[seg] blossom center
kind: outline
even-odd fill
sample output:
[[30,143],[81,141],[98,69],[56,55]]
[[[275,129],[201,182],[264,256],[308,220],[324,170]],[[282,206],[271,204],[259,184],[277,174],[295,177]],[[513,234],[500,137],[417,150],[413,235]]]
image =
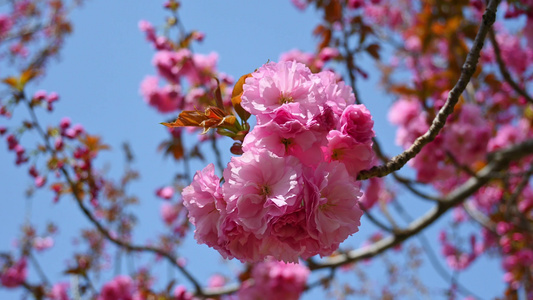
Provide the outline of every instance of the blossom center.
[[267,185],[263,185],[262,187],[261,185],[260,191],[260,195],[265,196],[266,196],[270,195],[271,191],[271,188]]
[[282,137],[281,142],[285,147],[285,150],[286,152],[293,143],[293,140],[289,138],[283,138]]
[[345,152],[341,149],[333,149],[332,154],[331,156],[332,160],[341,160],[344,153]]
[[293,103],[294,101],[295,100],[291,97],[293,96],[281,94],[279,101],[280,106],[281,105],[289,103]]

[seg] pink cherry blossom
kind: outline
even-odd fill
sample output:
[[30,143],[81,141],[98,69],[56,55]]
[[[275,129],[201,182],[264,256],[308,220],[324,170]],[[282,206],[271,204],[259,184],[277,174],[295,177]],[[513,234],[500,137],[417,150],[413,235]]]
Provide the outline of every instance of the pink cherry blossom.
[[426,118],[427,118],[425,113],[420,113],[422,114],[417,115],[414,119],[405,126],[399,127],[397,132],[396,139],[396,144],[401,146],[407,148],[419,137],[426,132],[429,127]]
[[7,15],[2,14],[1,16],[0,14],[0,39],[4,38],[10,30],[12,26],[12,22],[11,18]]
[[174,300],[193,300],[193,295],[189,292],[186,289],[183,285],[177,285],[173,292]]
[[348,8],[353,9],[357,9],[363,6],[364,6],[364,0],[348,0]]
[[26,280],[27,274],[27,263],[26,258],[23,257],[13,265],[6,269],[1,272],[0,277],[0,282],[4,287],[9,288],[14,288],[19,286]]
[[243,86],[242,106],[257,117],[257,124],[247,135],[240,150],[243,156],[233,157],[223,172],[224,183],[220,187],[220,180],[214,173],[214,168],[212,164],[196,174],[191,185],[185,188],[182,195],[191,223],[196,226],[195,235],[196,240],[216,249],[224,258],[236,258],[244,262],[257,262],[268,256],[287,262],[297,262],[299,257],[308,258],[318,254],[323,256],[330,255],[350,235],[357,232],[362,211],[358,206],[362,196],[359,183],[355,180],[357,173],[374,165],[375,156],[372,149],[373,121],[369,111],[362,105],[355,105],[355,98],[350,87],[345,85],[333,72],[322,72],[314,74],[304,65],[291,60],[278,63],[268,63],[253,73]]
[[159,75],[166,79],[171,83],[180,84],[180,80],[184,75],[189,73],[193,67],[191,61],[192,57],[192,53],[187,49],[181,49],[177,51],[170,51],[166,50],[158,51],[155,55],[153,59],[153,63],[156,67],[158,71]]
[[319,53],[318,55],[319,59],[325,62],[326,61],[328,61],[338,56],[339,56],[339,50],[336,48],[328,47],[324,47]]
[[336,114],[340,115],[347,106],[355,103],[355,97],[353,93],[352,88],[339,79],[338,75],[330,71],[324,71],[314,74],[312,78],[318,90],[315,94],[316,101],[321,106],[330,106]]
[[300,63],[302,63],[308,66],[308,67],[312,66],[314,59],[314,57],[312,53],[303,52],[297,49],[293,49],[280,55],[279,61],[296,61]]
[[208,281],[208,287],[214,287],[212,288],[222,287],[225,285],[227,281],[225,277],[219,274],[215,274],[211,276]]
[[[531,30],[524,30],[524,33],[527,40],[527,44],[529,48],[529,49],[533,49],[533,31]],[[533,15],[528,15],[527,20],[525,27],[526,28],[533,28]]]
[[42,176],[36,176],[34,182],[35,182],[35,186],[38,188],[43,187],[46,183],[46,177]]
[[189,212],[189,219],[192,224],[196,226],[195,233],[195,238],[199,243],[203,243],[216,249],[221,249],[218,243],[220,223],[222,222],[221,215],[225,214],[226,204],[223,199],[220,184],[220,178],[214,174],[214,165],[210,164],[201,171],[198,171],[194,177],[191,185],[185,188],[182,193],[183,203]]
[[463,270],[470,266],[472,262],[476,259],[481,249],[477,246],[475,236],[471,235],[470,241],[471,251],[469,252],[462,251],[449,242],[446,233],[443,231],[441,231],[439,237],[442,247],[442,253],[446,258],[447,263],[452,269],[457,270]]
[[443,134],[444,138],[444,146],[447,151],[452,154],[457,161],[462,164],[467,165],[474,163],[484,158],[491,133],[491,129],[487,121],[483,119],[479,107],[471,104],[464,104],[461,108],[458,120],[450,124],[447,129]]
[[533,189],[529,184],[524,190],[522,193],[522,198],[520,202],[518,203],[518,207],[521,212],[527,215],[533,208]]
[[409,37],[405,40],[405,47],[408,51],[419,52],[422,50],[422,43],[419,36],[414,35]]
[[34,248],[38,251],[42,251],[47,249],[53,247],[54,243],[54,241],[52,237],[48,236],[46,237],[36,237],[33,242],[33,244]]
[[415,119],[417,116],[421,114],[421,107],[420,102],[415,99],[409,99],[401,98],[393,103],[389,111],[388,116],[389,121],[394,124],[404,126],[411,122],[411,120]]
[[141,20],[138,24],[140,30],[145,33],[146,39],[147,41],[151,42],[151,43],[155,49],[160,50],[171,50],[172,48],[171,44],[166,37],[162,36],[157,36],[155,29],[152,24],[145,20]]
[[267,224],[273,217],[282,215],[292,209],[301,199],[301,167],[298,160],[293,156],[279,157],[269,151],[256,149],[258,150],[245,152],[241,157],[233,157],[224,172],[224,177],[226,181],[223,186],[224,190],[224,198],[228,204],[228,213],[236,214],[236,221],[248,231],[252,232],[260,238],[267,230]]
[[134,284],[132,280],[129,276],[123,275],[119,275],[110,281],[105,284],[104,285],[101,290],[98,300],[133,300]]
[[296,114],[301,114],[306,117],[319,111],[313,92],[314,84],[310,79],[312,74],[308,68],[303,64],[291,61],[277,63],[268,63],[259,68],[256,72],[252,73],[252,77],[246,79],[246,83],[243,86],[243,92],[241,105],[246,110],[255,115],[259,124],[265,123],[270,119],[270,115],[282,106],[288,106],[289,110]]
[[32,99],[37,100],[42,100],[46,99],[47,93],[47,92],[43,90],[39,90],[35,92],[32,98]]
[[71,119],[68,117],[63,117],[60,121],[60,122],[59,126],[62,131],[68,129],[71,125]]
[[179,207],[176,205],[168,203],[163,203],[161,207],[160,213],[162,218],[167,225],[172,225],[178,218],[180,211]]
[[213,85],[215,81],[212,80],[216,73],[216,68],[218,60],[218,55],[216,52],[212,52],[208,55],[198,54],[194,54],[192,58],[193,63],[194,67],[185,72],[185,75],[192,85],[199,85],[203,84],[209,86]]
[[339,243],[343,242],[347,237],[357,232],[360,224],[360,219],[363,213],[358,204],[362,194],[359,188],[360,184],[353,178],[349,175],[344,165],[338,162],[333,162],[329,163],[323,163],[318,166],[316,170],[310,170],[304,174],[305,180],[305,206],[307,214],[308,226],[309,235],[320,242],[320,247],[319,253],[322,255],[329,255],[337,248]]
[[156,108],[159,112],[164,113],[169,113],[181,108],[183,100],[183,96],[181,94],[181,87],[178,85],[168,85],[162,88],[159,87],[159,79],[154,76],[147,76],[141,84],[140,88],[140,92],[143,96],[147,104]]
[[360,205],[366,210],[371,209],[374,205],[380,201],[385,202],[390,201],[392,197],[388,191],[386,190],[385,183],[383,178],[374,177],[363,182],[364,186],[366,185],[366,187],[360,201]]
[[367,144],[357,142],[354,138],[337,130],[333,130],[327,135],[328,145],[323,147],[326,161],[329,162],[338,161],[343,163],[351,176],[356,177],[359,172],[368,168],[374,164],[375,156],[370,143],[365,143]]
[[371,140],[375,135],[373,130],[373,126],[374,122],[370,113],[363,105],[350,105],[345,108],[341,116],[340,121],[340,131],[344,134],[350,135],[356,142],[366,144],[372,144]]
[[374,4],[375,1],[372,1],[372,4],[368,4],[364,6],[364,15],[372,21],[381,25],[387,26],[394,29],[400,26],[404,21],[402,14],[402,10],[397,6],[390,4],[386,5],[380,4]]
[[174,188],[171,186],[164,186],[166,187],[162,187],[156,190],[156,195],[161,198],[167,200],[171,199],[174,195]]
[[280,108],[274,114],[273,118],[265,124],[256,126],[246,137],[243,144],[243,150],[246,151],[257,148],[264,148],[272,152],[278,156],[294,155],[302,160],[308,157],[320,158],[322,154],[319,147],[314,144],[317,138],[313,132],[307,128],[304,119],[297,115],[292,114],[286,109]]
[[70,139],[72,139],[76,138],[82,134],[85,133],[85,130],[81,124],[77,124],[72,127],[68,129],[64,132],[64,136]]
[[307,6],[307,2],[303,0],[291,0],[291,1],[295,7],[296,7],[301,10],[304,10]]
[[529,121],[524,119],[520,119],[516,125],[506,124],[500,127],[497,132],[495,136],[491,138],[488,144],[488,151],[495,151],[523,141],[527,138],[527,134],[529,130]]
[[53,285],[51,290],[48,296],[53,300],[69,300],[70,298],[68,294],[69,283],[67,282],[61,282]]
[[[512,71],[516,72],[516,74],[524,74],[528,67],[533,61],[533,49],[524,45],[522,41],[519,36],[510,34],[505,32],[500,32],[496,35],[496,39],[500,47],[501,56],[504,61],[506,66]],[[531,24],[531,21],[527,20],[527,23]],[[529,30],[525,30],[524,32],[531,31]]]
[[268,259],[267,261],[256,264],[252,269],[251,280],[244,282],[238,293],[239,299],[254,299],[275,300],[280,299],[295,300],[299,298],[305,287],[306,282],[310,272],[305,266],[295,263],[285,263],[276,261],[272,259]]

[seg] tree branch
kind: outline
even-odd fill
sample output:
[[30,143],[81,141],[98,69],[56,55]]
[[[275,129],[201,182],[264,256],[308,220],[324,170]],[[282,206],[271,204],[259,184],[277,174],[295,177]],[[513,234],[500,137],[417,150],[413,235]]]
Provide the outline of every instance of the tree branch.
[[515,161],[533,153],[533,139],[524,142],[496,152],[489,154],[489,163],[473,177],[443,198],[436,206],[431,209],[424,215],[409,224],[407,228],[402,231],[381,240],[368,247],[352,250],[346,254],[328,258],[323,261],[310,266],[312,270],[335,267],[373,257],[397,245],[418,233],[430,225],[450,209],[456,205],[462,202],[477,191],[481,187],[493,178],[492,173],[500,171],[506,167],[511,161]]
[[[133,245],[114,236],[103,226],[83,203],[83,200],[76,191],[78,189],[76,184],[75,184],[65,166],[61,166],[59,169],[68,183],[73,192],[73,196],[82,212],[105,238],[116,245],[129,251],[150,252],[161,256],[165,258],[174,266],[181,271],[182,274],[192,283],[198,296],[204,296],[202,288],[196,279],[183,267],[178,264],[177,259],[173,254],[158,248],[149,246],[141,246]],[[23,95],[22,98],[27,105],[29,110],[33,125],[36,127],[39,134],[43,140],[48,151],[55,155],[56,153],[49,140],[49,136],[42,128],[32,107],[27,99]]]
[[485,228],[491,231],[492,233],[497,234],[496,229],[496,225],[485,215],[474,207],[471,203],[467,202],[463,202],[463,207],[468,215],[475,221]]
[[410,191],[414,194],[421,198],[425,200],[435,201],[437,202],[441,201],[441,198],[436,196],[430,195],[418,190],[413,186],[412,182],[407,179],[402,177],[395,173],[392,173],[392,175],[397,181],[403,185]]
[[411,147],[402,153],[394,157],[385,164],[360,172],[357,178],[361,180],[367,179],[373,177],[382,177],[400,169],[411,159],[415,157],[422,149],[426,145],[434,140],[444,126],[448,117],[453,111],[455,106],[458,101],[460,96],[465,89],[476,69],[482,47],[486,36],[496,17],[496,10],[500,0],[491,0],[489,3],[483,16],[483,21],[481,24],[472,46],[463,65],[460,77],[456,84],[450,91],[446,102],[436,116],[427,132],[415,140]]

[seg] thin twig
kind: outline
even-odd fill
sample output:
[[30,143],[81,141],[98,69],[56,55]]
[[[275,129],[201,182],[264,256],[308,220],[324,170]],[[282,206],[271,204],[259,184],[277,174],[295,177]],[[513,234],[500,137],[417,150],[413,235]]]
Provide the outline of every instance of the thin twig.
[[350,34],[344,27],[343,32],[343,45],[345,52],[346,52],[345,57],[346,66],[350,82],[350,87],[351,85],[355,98],[355,100],[357,104],[361,104],[362,103],[357,90],[356,85],[356,77],[354,73],[356,67],[354,63],[354,54],[351,50],[348,43],[348,42]]
[[329,274],[318,279],[314,282],[307,285],[306,286],[304,290],[307,291],[308,291],[318,286],[324,285],[324,284],[333,280],[335,276],[335,270],[337,269],[331,268]]
[[31,262],[37,273],[41,279],[46,285],[50,285],[50,281],[48,279],[46,275],[43,271],[40,265],[36,259],[32,252],[31,251],[28,255],[29,258]]
[[462,170],[470,176],[475,176],[475,172],[465,165],[460,163],[454,155],[449,151],[445,151],[447,156],[455,167],[461,170]]
[[361,205],[362,206],[360,206],[364,213],[364,217],[365,215],[374,225],[387,232],[390,233],[394,232],[394,230],[375,218],[372,213],[371,213]]
[[413,185],[411,181],[398,175],[395,171],[392,175],[397,181],[403,185],[410,191],[414,194],[425,200],[429,200],[438,202],[441,201],[441,198],[436,196],[430,195],[416,189]]
[[532,163],[526,172],[522,175],[523,177],[515,188],[513,193],[510,197],[508,202],[512,205],[516,205],[518,198],[525,188],[529,183],[529,179],[533,174],[533,163]]
[[494,30],[491,28],[489,31],[489,38],[492,44],[497,63],[501,74],[504,79],[515,91],[526,99],[529,103],[533,103],[533,98],[513,80],[510,74],[505,65],[505,63],[502,58],[500,49],[497,41],[495,35]]
[[[167,259],[174,267],[178,268],[185,277],[192,283],[196,290],[197,295],[202,296],[203,294],[202,289],[197,280],[183,267],[178,264],[177,259],[174,255],[161,249],[155,247],[132,245],[115,237],[97,220],[83,203],[83,199],[79,199],[78,193],[72,193],[77,201],[78,206],[89,220],[106,239],[119,246],[129,251],[140,252],[150,252],[161,256]],[[76,188],[76,185],[71,180],[66,170],[62,166],[61,170],[72,188]]]
[[[156,247],[132,245],[115,237],[103,226],[83,203],[83,199],[80,198],[79,193],[76,192],[78,188],[70,176],[65,166],[61,166],[60,170],[73,192],[74,197],[78,206],[89,220],[105,238],[116,245],[129,251],[144,252],[150,252],[164,257],[174,266],[181,271],[182,274],[192,283],[198,296],[204,296],[201,286],[198,282],[184,267],[179,265],[176,257],[172,254]],[[33,109],[27,99],[24,99],[29,109],[33,124],[37,129],[38,132],[43,140],[48,151],[55,155],[55,149],[51,146],[48,135],[44,131],[40,125]]]
[[[356,75],[354,72],[356,66],[354,62],[355,56],[354,52],[350,48],[348,42],[350,34],[344,27],[343,29],[343,46],[346,53],[344,59],[346,66],[347,71],[349,78],[350,85],[354,94],[356,103],[361,104],[363,103],[357,89],[356,82]],[[390,159],[385,155],[381,149],[380,144],[376,137],[372,137],[373,142],[372,147],[376,155],[381,161],[385,162]]]
[[475,221],[485,228],[496,234],[497,234],[496,229],[496,225],[490,219],[468,202],[464,202],[463,207],[468,215]]

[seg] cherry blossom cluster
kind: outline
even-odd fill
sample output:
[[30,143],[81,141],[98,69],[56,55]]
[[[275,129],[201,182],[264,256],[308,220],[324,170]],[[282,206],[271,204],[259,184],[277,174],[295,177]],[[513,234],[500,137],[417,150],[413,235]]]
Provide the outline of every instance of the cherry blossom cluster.
[[26,279],[27,275],[27,261],[25,257],[22,257],[19,261],[12,263],[11,266],[4,265],[4,269],[0,275],[0,282],[4,287],[11,288],[20,286]]
[[[139,27],[145,34],[147,40],[157,51],[154,56],[152,63],[156,68],[159,76],[148,76],[141,82],[140,92],[147,103],[162,113],[169,113],[178,110],[193,110],[198,109],[207,104],[211,98],[211,93],[216,87],[216,81],[212,78],[220,78],[225,84],[231,84],[233,79],[217,71],[218,55],[214,52],[207,55],[194,53],[189,48],[179,48],[167,37],[157,35],[154,26],[147,21],[139,21]],[[203,34],[198,32],[191,32],[191,39],[198,41],[203,41]],[[168,83],[161,88],[159,78],[165,79]]]
[[[454,160],[456,164],[472,166],[484,159],[490,138],[491,130],[489,122],[484,118],[478,106],[467,103],[459,107],[459,112],[448,120],[445,130],[431,143],[426,146],[410,163],[417,172],[417,180],[424,183],[434,182],[440,190],[447,190],[458,183],[455,173],[456,168],[454,164],[445,162]],[[399,126],[396,137],[396,143],[407,149],[419,136],[427,131],[429,127],[428,115],[422,108],[420,102],[415,99],[401,98],[393,104],[389,112],[389,118],[390,122]]]
[[449,240],[447,235],[445,231],[441,231],[439,236],[439,240],[441,243],[441,250],[442,254],[446,259],[446,261],[451,268],[455,270],[463,270],[467,268],[484,250],[483,244],[476,242],[476,235],[471,235],[469,240],[470,248],[470,252],[463,251],[451,242]]
[[319,51],[316,55],[312,53],[307,52],[303,52],[297,49],[294,49],[287,52],[281,54],[278,61],[296,61],[304,64],[310,68],[315,73],[323,70],[326,64],[327,63],[341,56],[337,48],[329,47],[325,47]]
[[313,73],[303,64],[290,61],[277,63],[267,63],[251,75],[243,86],[242,107],[257,117],[257,124],[244,140],[242,156],[232,158],[223,174],[224,183],[220,186],[220,178],[215,175],[213,163],[195,174],[192,185],[185,188],[182,194],[184,203],[188,210],[191,223],[196,224],[195,237],[198,242],[214,248],[227,258],[235,257],[242,261],[254,262],[259,261],[270,255],[276,259],[291,262],[297,261],[299,256],[306,258],[316,255],[326,256],[332,254],[347,237],[358,231],[362,211],[358,205],[361,197],[360,184],[355,180],[358,173],[374,164],[374,154],[372,150],[373,122],[369,111],[362,105],[354,105],[355,99],[349,87],[338,81],[332,72]]
[[[404,10],[407,2],[411,7],[411,1],[402,1],[401,5],[397,2],[389,0],[346,0],[346,8],[345,12],[354,13],[354,15],[360,17],[361,15],[368,19],[372,23],[380,25],[384,27],[389,27],[393,29],[398,29],[405,21],[403,8]],[[297,8],[304,11],[308,6],[308,2],[314,2],[307,0],[291,0],[292,4]]]
[[29,61],[36,59],[41,60],[32,67],[39,68],[50,58],[54,56],[58,51],[62,44],[66,35],[70,33],[72,29],[71,24],[68,18],[68,14],[72,8],[82,3],[83,1],[72,1],[66,0],[44,1],[19,0],[2,3],[2,11],[0,14],[0,56],[3,58],[2,62],[3,66],[8,65],[14,66],[21,69]]
[[[418,181],[430,184],[444,195],[463,183],[475,172],[485,166],[487,153],[503,149],[533,137],[533,131],[528,110],[527,99],[513,88],[509,82],[503,80],[497,84],[492,84],[499,74],[491,72],[487,67],[481,77],[490,84],[479,85],[475,80],[472,84],[475,88],[464,95],[441,133],[411,161],[411,165],[416,171]],[[485,229],[480,235],[470,237],[470,251],[465,251],[462,247],[447,239],[446,232],[441,233],[442,254],[450,267],[456,270],[464,270],[478,257],[485,252],[498,249],[503,258],[504,281],[513,289],[517,289],[531,268],[529,263],[516,263],[530,261],[532,235],[526,231],[520,230],[513,218],[502,219],[501,211],[514,211],[519,217],[533,218],[533,196],[531,184],[527,183],[520,189],[521,175],[510,178],[503,183],[497,180],[479,189],[467,203],[473,209],[484,214],[494,222],[497,235]],[[438,75],[446,72],[446,66],[439,62],[438,56],[423,54],[421,38],[414,32],[406,31],[404,35],[406,48],[416,54],[404,59],[417,88],[429,84],[434,87],[431,95],[423,101],[419,97],[406,95],[394,103],[389,112],[389,121],[399,126],[395,142],[405,148],[409,147],[417,137],[427,131],[434,115],[444,104],[449,86],[444,76]],[[508,72],[520,87],[527,87],[533,79],[530,74],[533,61],[533,51],[520,36],[508,34],[501,24],[496,23],[495,41],[499,46],[499,54],[491,43],[481,54],[481,60],[484,66],[498,67],[498,55]],[[509,166],[508,174],[523,174],[531,163],[531,158],[526,158],[520,163]],[[446,39],[441,39],[436,43],[441,56],[449,52],[451,47]],[[464,223],[469,217],[460,207],[456,212],[456,223]],[[509,6],[505,16],[513,18],[517,7]],[[475,16],[480,18],[484,9],[478,10],[474,7]],[[516,208],[507,207],[514,196]],[[524,34],[528,44],[533,40],[529,34]],[[483,242],[474,242],[479,236]]]
[[270,258],[263,262],[254,265],[251,274],[251,279],[244,282],[241,286],[237,294],[240,299],[258,299],[273,300],[280,299],[295,300],[299,299],[301,294],[304,290],[307,279],[311,271],[302,264],[291,263],[287,263],[276,261]]

